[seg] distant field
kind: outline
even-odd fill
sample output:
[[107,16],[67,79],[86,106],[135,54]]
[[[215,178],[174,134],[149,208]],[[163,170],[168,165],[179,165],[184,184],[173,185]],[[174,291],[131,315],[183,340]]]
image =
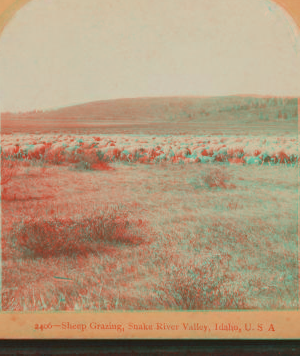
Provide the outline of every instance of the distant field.
[[215,134],[240,135],[291,135],[296,136],[298,132],[298,99],[276,98],[262,98],[234,96],[230,97],[202,98],[155,98],[125,99],[101,101],[41,112],[34,112],[15,114],[3,113],[1,117],[1,134],[16,132],[31,133],[52,133],[57,130],[61,133],[96,134],[121,134],[170,135]]

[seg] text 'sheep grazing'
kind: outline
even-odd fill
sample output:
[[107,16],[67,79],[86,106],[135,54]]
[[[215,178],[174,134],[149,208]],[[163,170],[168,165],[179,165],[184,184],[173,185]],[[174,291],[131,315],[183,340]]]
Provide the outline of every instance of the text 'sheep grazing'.
[[57,325],[51,323],[35,324],[34,329],[40,331],[45,331],[53,329],[68,330],[83,332],[87,330],[98,331],[106,331],[125,332],[125,330],[136,332],[158,331],[165,332],[179,331],[208,333],[213,332],[227,332],[232,333],[237,332],[239,333],[243,331],[248,333],[257,331],[260,332],[275,332],[276,330],[275,325],[271,323],[255,323],[257,324],[247,323],[242,324],[234,323],[222,323],[208,324],[196,322],[190,323],[186,322],[180,323],[170,323],[164,322],[148,323],[144,322],[136,323],[130,322],[125,324],[119,323],[104,323],[94,321],[89,323],[79,323],[63,322]]

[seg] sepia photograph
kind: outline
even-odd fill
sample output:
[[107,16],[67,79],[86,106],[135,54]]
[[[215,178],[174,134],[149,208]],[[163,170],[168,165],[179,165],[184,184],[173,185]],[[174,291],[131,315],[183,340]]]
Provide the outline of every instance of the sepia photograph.
[[[297,1],[281,0],[56,0],[6,1],[0,14],[1,207],[1,309],[3,314],[24,315],[64,315],[110,312],[111,316],[130,311],[138,319],[142,312],[172,312],[179,317],[181,312],[214,312],[293,312],[299,309],[298,224],[299,176],[298,126],[300,83],[300,26],[286,6],[297,8]],[[78,324],[64,318],[57,326],[45,321],[31,324],[35,332],[73,330],[77,332],[107,330],[135,332],[164,331],[171,332],[201,332],[202,337],[213,331],[234,334],[254,330],[251,325],[219,321],[211,324],[194,319],[183,322],[165,323],[163,318],[156,322],[103,323],[96,318]],[[275,324],[256,321],[255,331],[277,331]]]

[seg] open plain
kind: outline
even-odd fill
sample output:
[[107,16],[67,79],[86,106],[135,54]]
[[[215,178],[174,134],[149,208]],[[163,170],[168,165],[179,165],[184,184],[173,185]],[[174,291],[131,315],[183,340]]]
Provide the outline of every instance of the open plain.
[[[2,121],[1,133],[2,279],[2,310],[141,310],[288,309],[297,308],[298,299],[298,143],[297,100],[240,98],[172,100],[158,104],[152,99],[146,105],[132,101],[127,109],[114,103],[65,109],[47,113],[5,114]],[[101,119],[92,115],[90,108],[99,115],[115,117],[115,124],[102,121],[103,128],[97,127]],[[126,110],[131,115],[120,122],[120,118]],[[147,118],[135,122],[135,117]],[[92,120],[93,128],[87,126]]]

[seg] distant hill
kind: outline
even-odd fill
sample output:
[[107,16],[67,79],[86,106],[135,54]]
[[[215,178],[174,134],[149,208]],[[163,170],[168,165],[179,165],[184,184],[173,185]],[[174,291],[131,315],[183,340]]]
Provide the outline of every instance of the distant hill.
[[93,125],[132,125],[151,125],[152,129],[156,125],[167,125],[171,127],[190,126],[196,128],[200,124],[206,127],[214,129],[218,127],[218,129],[232,127],[239,128],[246,130],[255,127],[258,131],[260,127],[266,130],[269,126],[272,131],[286,127],[290,132],[296,130],[298,121],[298,98],[274,98],[235,96],[227,97],[171,97],[149,98],[122,99],[93,102],[56,109],[46,111],[19,113],[20,114],[3,113],[1,118],[3,128],[16,120],[22,123],[22,127],[26,123],[38,126],[43,123],[52,123],[55,128],[55,122],[60,122],[60,127],[65,123],[73,124],[77,123]]
[[108,121],[140,121],[144,120],[154,122],[169,121],[192,122],[205,121],[210,116],[219,115],[233,119],[242,119],[249,114],[260,116],[261,113],[266,118],[267,114],[271,120],[281,118],[280,111],[282,116],[287,115],[286,119],[297,118],[297,99],[273,98],[262,98],[235,96],[227,97],[215,97],[205,98],[183,97],[147,98],[123,99],[99,101],[45,111],[23,113],[19,114],[4,113],[2,118],[20,118],[47,119],[82,119]]

